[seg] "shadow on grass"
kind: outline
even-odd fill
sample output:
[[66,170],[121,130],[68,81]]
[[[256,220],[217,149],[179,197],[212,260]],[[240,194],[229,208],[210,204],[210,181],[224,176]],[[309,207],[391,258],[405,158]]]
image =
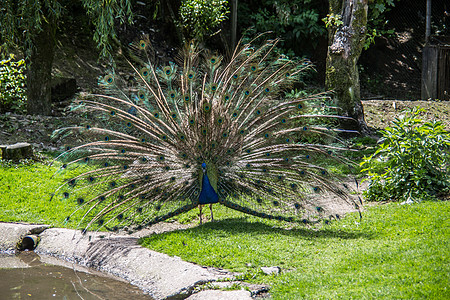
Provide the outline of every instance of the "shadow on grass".
[[[318,229],[314,229],[305,227],[297,227],[289,229],[281,228],[274,225],[270,225],[259,222],[250,222],[244,217],[228,218],[213,222],[209,222],[192,228],[177,230],[160,234],[160,237],[174,233],[183,232],[187,234],[199,235],[209,235],[220,234],[221,231],[231,235],[240,234],[244,233],[253,235],[280,235],[305,238],[328,238],[351,239],[355,239],[362,238],[369,239],[373,238],[373,233],[354,232],[350,229],[345,230],[327,227],[323,227]],[[143,239],[150,238],[153,236],[149,236]]]

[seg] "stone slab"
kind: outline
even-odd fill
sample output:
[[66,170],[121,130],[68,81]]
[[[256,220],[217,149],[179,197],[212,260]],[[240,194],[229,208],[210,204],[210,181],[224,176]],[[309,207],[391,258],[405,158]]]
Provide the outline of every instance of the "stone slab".
[[218,290],[206,290],[192,295],[187,298],[186,300],[249,300],[254,299],[251,297],[251,293],[245,290],[224,291]]

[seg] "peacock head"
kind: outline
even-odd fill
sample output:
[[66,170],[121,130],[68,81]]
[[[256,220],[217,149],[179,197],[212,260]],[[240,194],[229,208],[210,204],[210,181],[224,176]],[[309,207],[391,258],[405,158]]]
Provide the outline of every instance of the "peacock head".
[[206,173],[206,163],[203,162],[201,166],[202,168],[203,173]]

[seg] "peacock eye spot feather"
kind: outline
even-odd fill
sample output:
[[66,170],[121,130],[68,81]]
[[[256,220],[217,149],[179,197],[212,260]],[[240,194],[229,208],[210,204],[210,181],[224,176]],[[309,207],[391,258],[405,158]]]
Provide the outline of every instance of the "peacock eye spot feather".
[[68,151],[72,149],[70,148],[72,147],[68,146],[65,148],[67,152]]
[[67,168],[67,164],[63,164],[62,167],[63,168]]
[[247,97],[250,93],[250,91],[249,90],[245,90],[244,93]]
[[95,179],[93,176],[89,176],[88,179],[89,182],[93,182]]
[[191,165],[187,164],[186,163],[185,168],[190,168],[190,166]]
[[108,161],[107,163],[106,161],[103,165],[105,166],[103,167],[108,167],[109,165]]
[[233,118],[236,118],[238,116],[237,112],[234,112],[232,115]]
[[109,141],[110,140],[109,136],[105,136],[104,139],[105,141]]
[[69,193],[68,192],[64,192],[63,195],[64,198],[69,198]]
[[250,154],[252,152],[250,151],[252,150],[248,149],[247,148],[246,153]]
[[124,149],[122,149],[119,151],[123,154],[127,151]]
[[303,131],[307,131],[309,129],[306,127],[307,126],[303,127]]
[[147,158],[146,157],[142,157],[141,160],[142,162],[146,162],[147,160]]
[[294,206],[296,209],[300,209],[301,207],[302,206],[298,203],[295,203]]
[[90,161],[90,159],[91,158],[88,157],[84,158],[84,162],[86,162],[86,163]]
[[284,119],[281,119],[281,123],[284,123],[282,124],[286,123],[286,119],[282,118]]
[[130,128],[132,127],[132,123],[131,122],[127,122],[126,125],[129,129]]
[[298,104],[297,107],[297,108],[301,110],[303,108],[302,104]]
[[167,171],[171,169],[170,168],[169,166],[165,166],[165,168],[163,168]]
[[265,133],[264,136],[266,139],[270,137],[270,134],[269,133]]
[[145,175],[144,178],[145,180],[149,180],[150,176],[149,178],[149,175]]
[[171,117],[173,118],[171,119],[177,119],[177,114],[176,113],[172,113]]
[[228,137],[228,133],[224,133],[221,135],[225,138]]
[[267,93],[270,92],[270,88],[265,88],[265,90],[263,90]]
[[89,126],[88,124],[86,127],[87,130],[90,130],[91,128],[90,124]]
[[279,202],[277,201],[273,201],[273,205],[275,206],[278,206],[279,204]]
[[260,110],[256,110],[256,114],[259,115],[261,114],[261,111]]
[[306,155],[305,158],[308,159],[310,158],[310,155]]
[[176,177],[171,177],[171,181],[175,181],[176,179]]
[[142,207],[138,207],[137,209],[136,207],[136,211],[139,213],[142,213],[142,209],[143,211]]
[[143,137],[141,140],[142,143],[145,143],[146,141],[145,137],[144,139]]
[[110,115],[113,116],[117,113],[113,110],[113,111],[110,112]]
[[117,219],[120,220],[124,219],[123,218],[123,214],[119,214],[118,216],[117,214]]
[[286,138],[285,142],[288,143],[290,143],[292,141],[288,138]]
[[319,187],[315,187],[312,189],[316,192],[320,191],[319,190]]
[[114,188],[116,185],[116,181],[115,183],[114,181],[110,183],[110,187]]
[[157,158],[161,161],[164,161],[165,157],[163,156],[159,156],[159,158]]
[[99,199],[99,201],[104,201],[106,199],[105,196],[100,196]]
[[84,203],[84,199],[82,198],[78,198],[77,200],[77,204],[81,205],[82,204]]
[[128,169],[128,165],[123,165],[123,169],[126,170]]
[[247,168],[250,168],[251,166],[248,162],[246,165]]
[[156,118],[159,118],[159,113],[156,112],[152,115]]

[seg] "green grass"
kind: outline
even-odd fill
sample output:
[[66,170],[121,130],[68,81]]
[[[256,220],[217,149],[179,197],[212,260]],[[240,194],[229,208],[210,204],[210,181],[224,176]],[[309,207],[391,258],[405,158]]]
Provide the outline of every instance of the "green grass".
[[[391,204],[368,207],[361,222],[359,216],[351,214],[341,220],[311,228],[247,216],[219,205],[214,205],[215,222],[208,222],[201,226],[145,238],[141,240],[143,246],[202,265],[223,268],[243,273],[238,279],[248,282],[270,284],[273,299],[366,299],[450,299],[450,202],[442,202],[425,202],[408,205]],[[0,167],[0,222],[20,221],[75,228],[80,218],[75,215],[67,225],[62,221],[77,207],[73,201],[65,199],[54,199],[50,201],[50,196],[63,180],[71,175],[66,173],[54,175],[58,168],[37,163],[12,165],[3,163]],[[198,222],[198,209],[176,217],[183,223]],[[279,276],[264,275],[260,270],[260,266],[279,266],[283,270]],[[204,214],[209,217],[209,209],[205,206]]]
[[59,168],[55,166],[51,167],[47,164],[51,161],[43,163],[22,162],[18,164],[7,163],[3,161],[0,165],[0,221],[7,222],[16,222],[43,223],[55,226],[75,227],[75,222],[68,224],[64,224],[64,220],[76,207],[75,203],[66,199],[51,199],[51,196],[62,182],[70,176],[69,173],[63,174],[57,172]]
[[[417,204],[403,206],[396,203],[369,208],[360,223],[359,216],[351,215],[342,220],[316,228],[297,227],[288,230],[274,226],[275,223],[248,217],[236,217],[206,224],[190,229],[148,237],[141,240],[143,246],[202,265],[223,268],[244,273],[240,278],[250,282],[268,283],[272,286],[271,293],[274,299],[377,299],[381,298],[388,299],[450,299],[450,202],[425,202]],[[283,272],[278,276],[265,275],[258,269],[262,266],[280,266]]]

